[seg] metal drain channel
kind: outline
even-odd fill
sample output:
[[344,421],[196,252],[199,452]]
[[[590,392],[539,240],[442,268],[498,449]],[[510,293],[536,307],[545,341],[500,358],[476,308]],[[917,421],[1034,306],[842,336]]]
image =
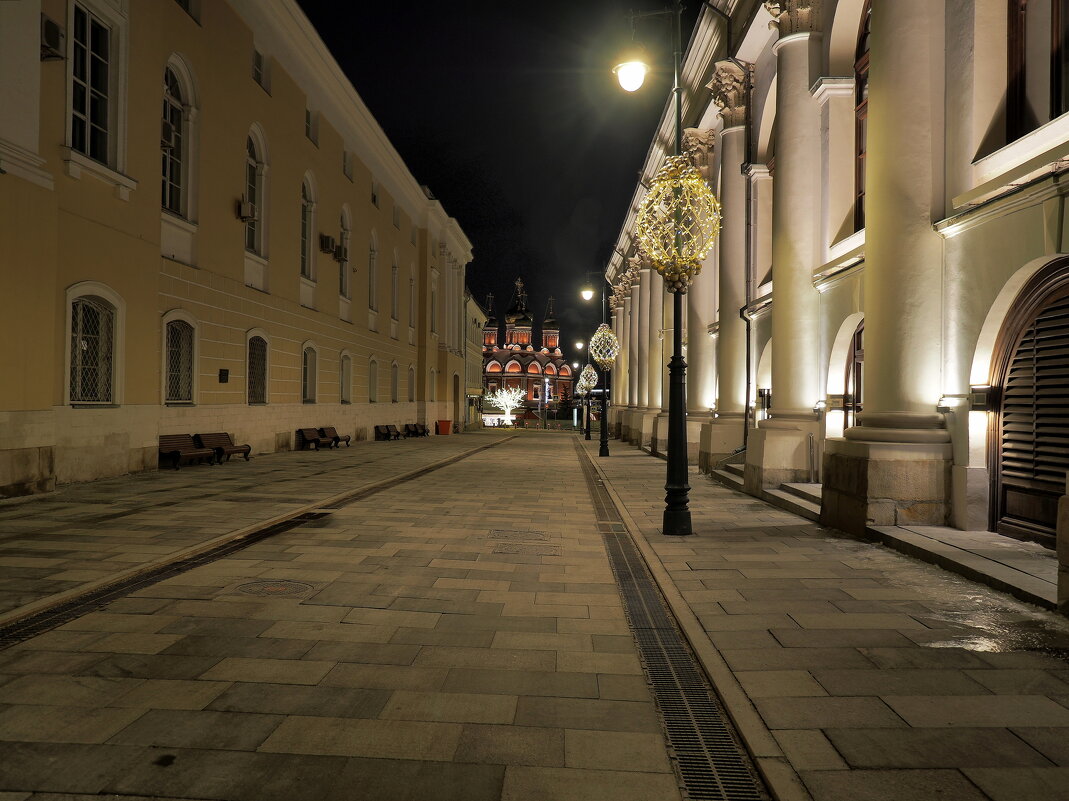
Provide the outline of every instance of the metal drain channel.
[[660,715],[673,760],[686,797],[695,801],[764,801],[768,797],[753,767],[735,736],[708,681],[682,636],[642,557],[627,532],[620,515],[582,446],[576,441],[576,447],[614,575],[622,597],[630,628],[637,645],[650,688]]
[[330,512],[385,490],[427,474],[504,443],[514,437],[508,437],[457,456],[453,459],[435,464],[375,486],[355,491],[335,500],[331,505],[318,507],[321,511],[310,511],[245,535],[190,557],[156,567],[138,575],[88,592],[57,605],[0,627],[0,651],[36,636],[102,607],[131,593],[237,552],[265,539],[328,516]]

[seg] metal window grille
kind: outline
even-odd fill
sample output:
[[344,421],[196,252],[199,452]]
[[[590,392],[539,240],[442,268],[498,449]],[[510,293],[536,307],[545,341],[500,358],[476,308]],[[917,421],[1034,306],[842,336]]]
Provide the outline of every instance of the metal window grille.
[[342,297],[349,298],[351,294],[350,283],[350,264],[348,258],[348,251],[350,243],[351,234],[347,227],[345,217],[342,218],[341,239],[341,248],[344,255],[343,259],[339,261],[339,292]]
[[391,402],[397,402],[399,398],[398,392],[399,376],[398,366],[394,363],[391,367]]
[[409,402],[413,402],[415,399],[415,374],[414,369],[410,367],[408,371],[408,398]]
[[105,164],[109,162],[110,84],[110,57],[111,29],[78,4],[74,6],[74,40],[72,67],[71,148]]
[[398,281],[399,277],[398,268],[395,264],[392,268],[391,281],[391,316],[393,320],[398,320],[398,308],[399,304],[398,291]]
[[311,279],[311,255],[312,203],[307,183],[303,183],[301,191],[301,216],[300,239],[300,273],[302,277]]
[[70,401],[81,403],[113,403],[113,377],[115,310],[107,301],[97,297],[81,297],[72,302],[71,317]]
[[377,377],[378,368],[376,360],[371,360],[369,364],[369,373],[368,386],[369,402],[373,403],[377,402],[377,396],[378,392],[377,387]]
[[167,366],[166,385],[167,389],[165,401],[170,402],[193,402],[193,368],[194,328],[184,321],[171,321],[166,328]]
[[343,356],[341,363],[341,375],[340,398],[343,403],[351,403],[351,358],[348,356]]
[[246,176],[246,187],[245,200],[252,205],[253,215],[246,221],[245,234],[245,250],[255,253],[260,253],[260,233],[258,216],[258,210],[261,200],[260,196],[261,192],[258,154],[253,140],[250,136],[247,141]]
[[303,353],[302,368],[302,398],[303,402],[310,403],[316,402],[316,353],[313,348],[309,347],[304,349]]
[[249,340],[248,346],[247,385],[248,403],[266,403],[267,346],[266,341],[260,337],[254,337]]
[[416,303],[415,280],[414,278],[409,278],[409,308],[408,312],[409,316],[409,326],[414,326],[416,318]]
[[373,310],[377,310],[377,301],[376,296],[377,292],[376,273],[376,251],[372,247],[369,252],[368,286],[369,296],[369,309]]
[[163,107],[163,116],[164,128],[170,135],[170,139],[165,141],[161,136],[162,180],[162,207],[177,214],[183,214],[183,135],[184,113],[181,87],[173,70],[167,69],[165,73]]

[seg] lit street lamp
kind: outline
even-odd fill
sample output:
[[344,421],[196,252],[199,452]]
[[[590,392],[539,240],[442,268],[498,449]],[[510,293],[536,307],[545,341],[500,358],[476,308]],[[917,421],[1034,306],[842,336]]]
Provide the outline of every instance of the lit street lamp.
[[603,322],[597,329],[590,342],[590,352],[593,358],[602,369],[605,380],[602,393],[599,457],[609,456],[608,443],[607,409],[610,373],[619,352],[619,343],[616,336],[608,324]]
[[[670,363],[666,490],[662,530],[665,535],[687,535],[693,533],[690,514],[686,433],[686,363],[682,355],[682,299],[719,232],[719,204],[700,174],[682,153],[682,87],[680,78],[682,53],[681,0],[672,0],[670,7],[659,11],[632,14],[632,24],[639,18],[671,15],[674,82],[675,144],[674,155],[666,160],[640,205],[636,221],[639,251],[647,257],[664,279],[667,292],[673,293],[673,353]],[[623,89],[634,92],[641,85],[646,69],[645,63],[633,58],[614,69]],[[730,37],[730,20],[724,12],[707,2],[706,6],[725,19]]]

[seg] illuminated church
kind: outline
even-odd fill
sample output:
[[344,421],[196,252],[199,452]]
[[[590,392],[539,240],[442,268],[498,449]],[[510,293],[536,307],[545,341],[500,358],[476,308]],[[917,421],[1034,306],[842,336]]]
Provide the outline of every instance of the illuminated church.
[[[489,393],[504,387],[522,387],[525,392],[524,408],[515,413],[518,418],[535,417],[534,411],[547,405],[550,410],[568,409],[572,395],[573,372],[559,348],[559,331],[553,310],[553,297],[549,299],[546,313],[541,326],[541,347],[536,346],[533,333],[533,319],[527,305],[527,296],[522,279],[518,277],[515,282],[515,290],[505,314],[504,337],[502,342],[500,324],[493,311],[493,295],[488,296],[487,305],[489,316],[484,327],[483,350],[483,373],[485,392]],[[491,415],[498,410],[488,404],[483,411]]]

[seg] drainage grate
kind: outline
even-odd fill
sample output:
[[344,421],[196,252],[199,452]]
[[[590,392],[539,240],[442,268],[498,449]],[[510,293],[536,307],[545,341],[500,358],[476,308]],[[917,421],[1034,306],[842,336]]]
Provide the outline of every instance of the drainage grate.
[[686,644],[641,555],[627,533],[617,509],[581,445],[575,443],[602,535],[653,697],[659,711],[673,760],[686,797],[695,801],[764,801],[768,796],[730,726],[706,678]]
[[240,585],[235,589],[244,594],[273,597],[296,597],[304,595],[313,589],[312,585],[301,582],[289,580],[263,580]]
[[535,531],[501,530],[489,530],[488,539],[494,539],[516,541],[547,541],[549,536],[545,532]]
[[494,546],[491,552],[497,554],[537,555],[550,556],[560,556],[564,554],[561,546],[549,545],[542,545],[515,543],[501,543]]

